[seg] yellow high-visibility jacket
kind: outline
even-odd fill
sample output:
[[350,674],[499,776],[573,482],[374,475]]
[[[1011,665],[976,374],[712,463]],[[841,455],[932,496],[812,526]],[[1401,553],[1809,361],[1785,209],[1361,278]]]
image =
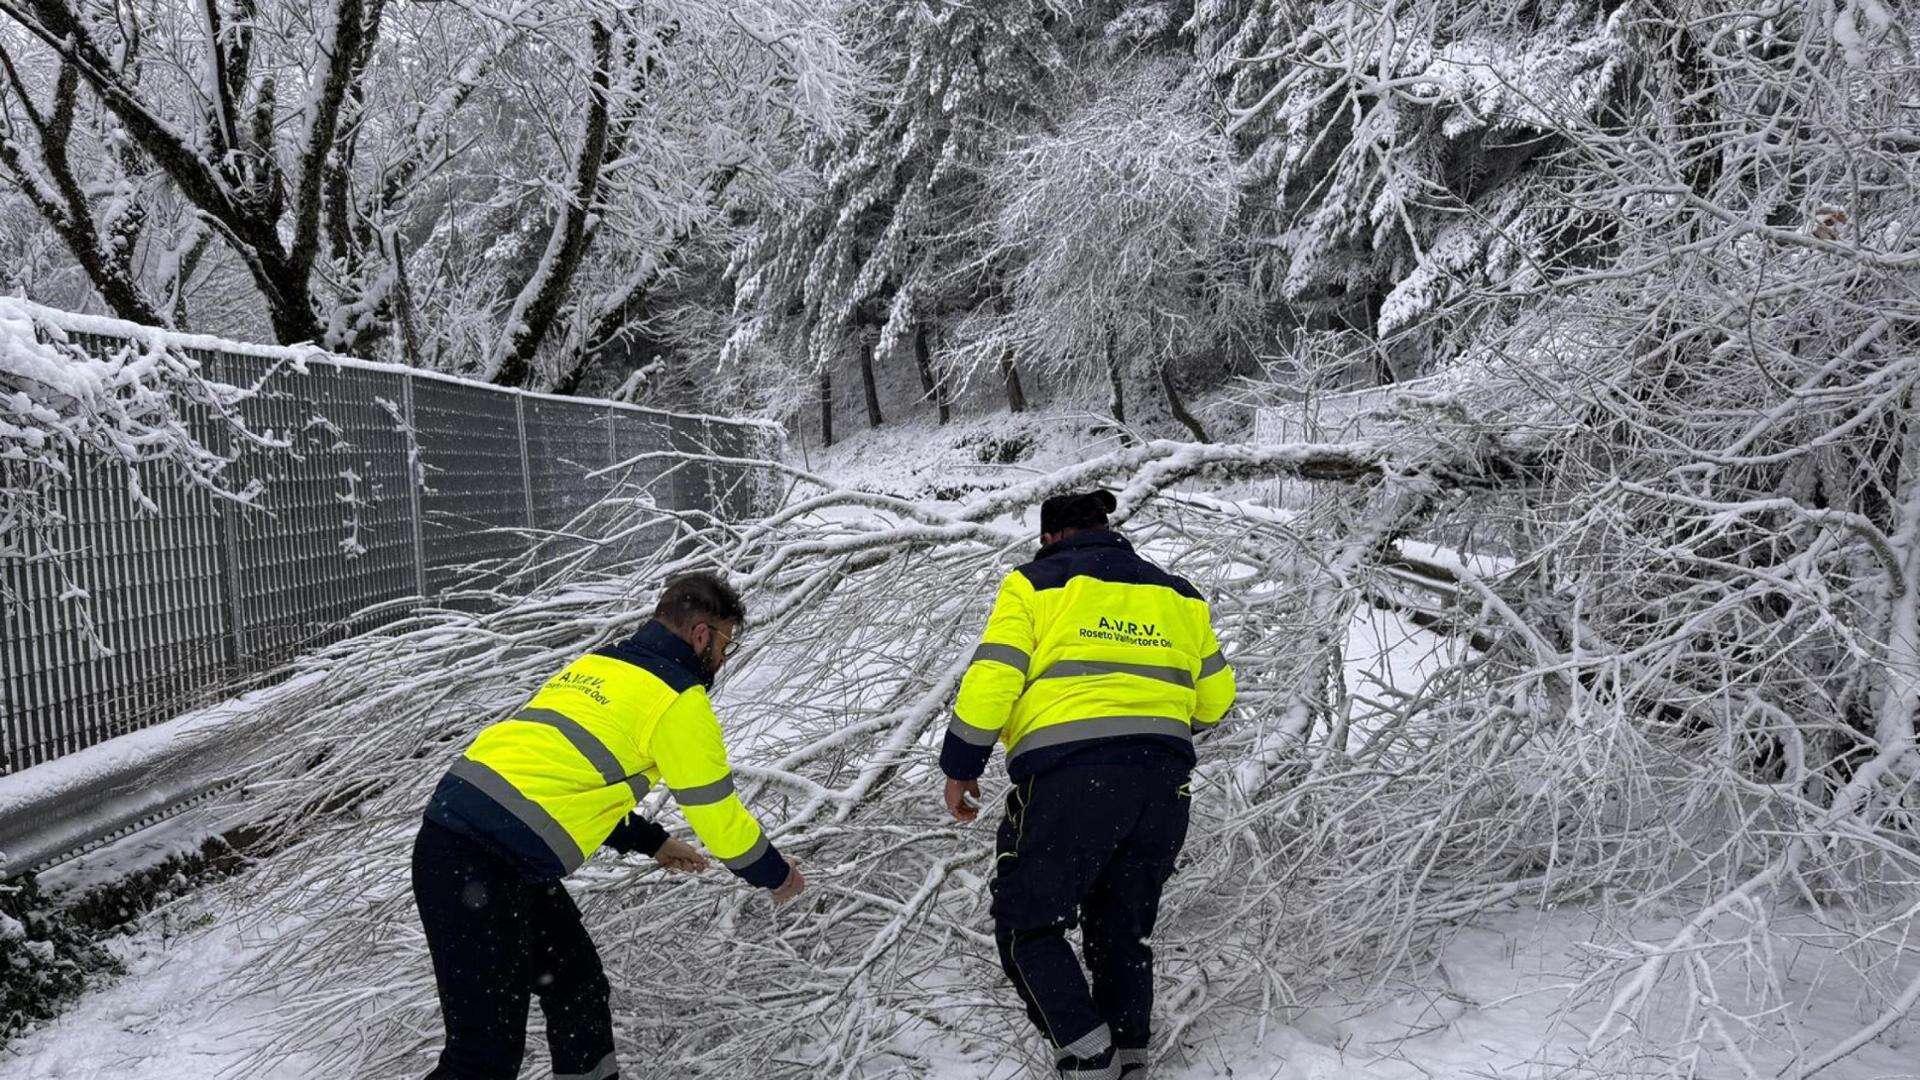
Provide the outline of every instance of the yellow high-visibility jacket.
[[1042,548],[1037,558],[1004,578],[983,636],[961,683],[942,753],[942,769],[952,779],[977,779],[997,741],[1006,747],[1010,772],[1017,780],[1087,749],[1121,740],[1162,743],[1191,762],[1193,729],[1218,724],[1235,698],[1235,676],[1220,652],[1207,602],[1189,583],[1138,556],[1125,538],[1109,530],[1088,530]]
[[652,785],[664,782],[706,848],[739,876],[768,889],[783,883],[788,867],[736,793],[722,733],[706,692],[706,677],[691,647],[655,620],[622,643],[582,656],[552,678],[512,717],[486,727],[444,777],[429,804],[427,818],[508,854],[535,878],[556,878],[571,872],[610,837],[620,847],[621,830],[652,830],[654,849],[665,833],[628,817]]

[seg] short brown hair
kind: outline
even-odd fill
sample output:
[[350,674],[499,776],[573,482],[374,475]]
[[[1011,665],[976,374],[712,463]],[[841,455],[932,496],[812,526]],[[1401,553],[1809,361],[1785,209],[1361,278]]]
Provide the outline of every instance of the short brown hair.
[[746,615],[744,604],[737,592],[720,577],[711,573],[697,572],[679,576],[668,581],[660,596],[654,612],[655,619],[684,631],[703,620],[743,623]]

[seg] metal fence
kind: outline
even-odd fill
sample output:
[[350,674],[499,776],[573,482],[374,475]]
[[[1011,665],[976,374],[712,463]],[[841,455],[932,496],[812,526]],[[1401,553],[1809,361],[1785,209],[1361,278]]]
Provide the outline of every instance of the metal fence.
[[[0,561],[0,707],[0,775],[42,763],[175,715],[231,691],[241,680],[273,669],[301,650],[371,628],[410,610],[418,599],[488,584],[490,568],[528,551],[531,537],[568,526],[603,502],[623,479],[607,468],[647,451],[681,451],[730,457],[777,457],[783,435],[775,426],[669,413],[610,402],[529,394],[387,365],[312,357],[294,365],[285,358],[188,349],[211,379],[259,389],[240,406],[246,428],[292,440],[288,450],[241,448],[234,467],[238,484],[257,479],[265,486],[259,509],[238,506],[176,482],[160,466],[140,466],[136,475],[159,512],[142,513],[128,496],[126,471],[81,459],[55,493],[63,521],[47,536],[53,550]],[[651,480],[656,504],[739,518],[760,509],[768,494],[764,478],[745,468],[709,462],[656,461],[638,464],[629,480]],[[232,427],[192,410],[187,419],[205,445],[229,449]],[[69,334],[70,341],[105,355],[127,342],[98,334]]]

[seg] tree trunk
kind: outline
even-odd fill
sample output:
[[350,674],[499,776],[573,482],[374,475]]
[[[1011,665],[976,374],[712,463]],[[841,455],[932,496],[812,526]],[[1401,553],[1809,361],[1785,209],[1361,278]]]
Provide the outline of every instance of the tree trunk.
[[[276,338],[282,345],[320,340],[322,327],[308,291],[318,253],[323,170],[338,137],[347,89],[364,76],[382,22],[386,0],[334,0],[332,46],[312,89],[299,171],[288,185],[265,145],[247,147],[215,146],[211,155],[157,113],[95,37],[82,7],[62,0],[33,0],[8,6],[17,22],[66,62],[74,66],[154,168],[167,175],[183,199],[214,224],[246,265],[266,304]],[[214,62],[228,80],[225,97],[244,80],[250,34],[242,32]],[[258,187],[251,186],[233,164],[242,156],[266,167]],[[214,130],[232,126],[238,117],[216,119]],[[241,133],[220,131],[217,142],[224,144]]]
[[419,367],[423,361],[422,350],[417,329],[412,294],[406,272],[405,251],[397,228],[389,231],[390,243],[390,257],[395,276],[394,289],[394,312],[400,325],[403,359],[408,366]]
[[1114,334],[1110,331],[1105,342],[1106,358],[1111,390],[1110,412],[1115,420],[1123,426],[1126,422],[1123,375],[1114,352]]
[[294,186],[293,239],[287,254],[301,286],[302,307],[309,307],[305,286],[321,253],[326,168],[338,142],[351,90],[359,83],[375,41],[385,0],[336,0],[331,54],[326,54],[325,75],[309,98],[311,115]]
[[823,367],[820,373],[821,428],[824,447],[831,447],[834,443],[833,420],[833,393],[831,369]]
[[1024,413],[1027,408],[1027,400],[1022,387],[1017,367],[1013,359],[1011,349],[1002,352],[1000,363],[1007,394],[1009,411],[1013,413]]
[[173,328],[182,331],[189,331],[190,325],[187,292],[194,274],[213,240],[213,234],[203,229],[188,246],[177,262],[172,280],[169,284],[168,310],[172,312]]
[[924,393],[936,403],[940,425],[946,425],[950,420],[950,407],[947,398],[944,372],[936,377],[932,367],[928,335],[925,324],[918,324],[914,332],[914,350]]
[[60,64],[52,100],[44,112],[36,106],[10,55],[0,48],[0,63],[30,125],[37,133],[44,176],[36,176],[34,167],[21,152],[22,144],[13,138],[0,139],[0,164],[14,176],[15,185],[68,248],[94,288],[117,317],[149,325],[161,325],[166,321],[160,309],[147,297],[136,279],[131,260],[138,245],[144,217],[136,201],[121,212],[111,237],[103,237],[96,227],[86,190],[72,169],[69,150],[81,73],[71,61]]
[[508,316],[504,340],[490,371],[491,381],[502,386],[520,386],[528,381],[534,356],[557,319],[590,243],[586,220],[594,210],[607,157],[612,91],[609,68],[612,62],[612,34],[605,23],[595,19],[590,27],[595,65],[590,78],[591,100],[568,199],[562,204],[538,270],[523,288]]
[[1175,418],[1192,433],[1199,443],[1211,443],[1212,441],[1197,418],[1187,409],[1173,381],[1169,366],[1163,363],[1159,367],[1159,376],[1170,410]]
[[873,360],[876,345],[862,337],[858,344],[865,402],[871,428],[878,428],[884,421],[879,402]]

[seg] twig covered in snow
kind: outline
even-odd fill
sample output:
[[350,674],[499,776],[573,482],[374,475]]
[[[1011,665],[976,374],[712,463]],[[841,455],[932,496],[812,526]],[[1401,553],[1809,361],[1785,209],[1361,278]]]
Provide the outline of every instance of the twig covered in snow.
[[[290,729],[257,805],[280,852],[245,886],[271,910],[295,903],[317,918],[278,944],[263,978],[289,997],[292,1022],[274,1045],[326,1045],[341,1075],[385,1075],[416,1061],[434,1032],[432,984],[406,891],[407,848],[428,788],[462,743],[578,652],[632,629],[664,576],[694,566],[722,566],[745,590],[753,610],[746,647],[717,692],[747,798],[816,883],[807,901],[786,912],[720,878],[665,879],[650,866],[599,860],[576,883],[615,983],[622,1036],[662,1068],[795,1076],[912,1068],[922,1039],[953,1040],[983,1061],[1018,1059],[1026,1050],[1009,1004],[994,993],[984,887],[991,870],[987,837],[944,821],[936,799],[935,745],[993,585],[1032,541],[1008,520],[1055,490],[1100,481],[1122,487],[1138,542],[1193,550],[1179,568],[1222,597],[1223,632],[1250,687],[1285,687],[1305,670],[1294,648],[1303,611],[1289,585],[1313,560],[1275,554],[1317,543],[1368,513],[1376,492],[1402,484],[1437,492],[1430,478],[1363,445],[1260,448],[1155,443],[1137,447],[949,509],[822,487],[762,521],[730,528],[668,515],[633,499],[613,535],[653,540],[630,558],[586,572],[589,558],[524,601],[487,613],[433,611],[312,659],[321,676],[281,703]],[[1248,1004],[1298,978],[1381,933],[1381,919],[1340,916],[1338,932],[1301,935],[1298,910],[1268,900],[1287,880],[1295,791],[1278,783],[1231,784],[1220,768],[1279,738],[1299,753],[1305,741],[1279,730],[1291,692],[1254,692],[1233,730],[1207,751],[1209,796],[1161,939],[1184,1022],[1221,1003]],[[1242,518],[1221,506],[1157,498],[1197,474],[1240,480],[1320,470],[1347,478],[1358,493],[1321,523]],[[1261,945],[1277,940],[1301,951],[1297,968]],[[1384,511],[1389,533],[1414,515]],[[331,1035],[349,1025],[364,1036],[349,1043]],[[1348,582],[1368,572],[1357,554]],[[1416,916],[1415,940],[1435,927]]]
[[[61,530],[66,521],[59,490],[82,478],[75,473],[102,469],[142,513],[160,512],[149,490],[174,483],[232,503],[251,504],[261,492],[257,481],[236,485],[226,472],[243,448],[281,446],[276,440],[253,433],[241,420],[236,407],[252,391],[208,379],[192,356],[159,340],[127,339],[105,354],[75,345],[63,329],[38,319],[29,306],[0,299],[0,558],[44,563],[64,576]],[[84,598],[84,591],[70,581],[70,594]]]

